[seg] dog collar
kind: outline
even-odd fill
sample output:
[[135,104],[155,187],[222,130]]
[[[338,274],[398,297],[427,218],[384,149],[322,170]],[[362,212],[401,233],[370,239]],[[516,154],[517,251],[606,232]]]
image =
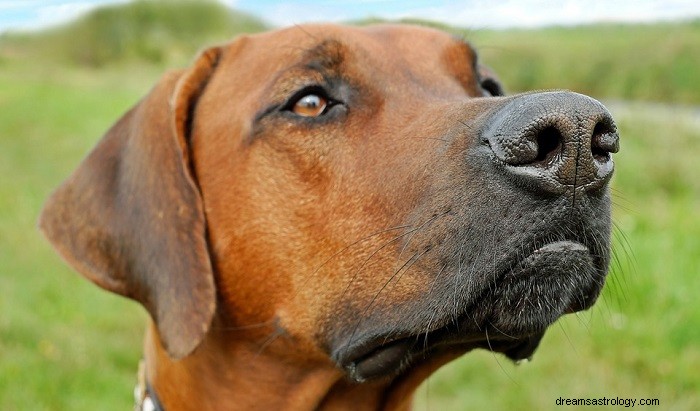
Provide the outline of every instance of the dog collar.
[[157,396],[148,382],[147,383],[145,368],[145,364],[142,359],[139,363],[137,379],[137,384],[134,389],[134,411],[164,411],[164,410]]

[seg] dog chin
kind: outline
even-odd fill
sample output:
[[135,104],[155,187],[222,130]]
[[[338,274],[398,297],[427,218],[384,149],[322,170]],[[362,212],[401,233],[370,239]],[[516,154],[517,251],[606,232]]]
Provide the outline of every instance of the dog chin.
[[336,358],[351,379],[359,382],[383,378],[394,377],[435,356],[445,352],[466,352],[476,348],[482,348],[501,353],[515,362],[530,360],[547,328],[564,314],[585,309],[593,304],[601,288],[605,270],[596,267],[589,249],[581,243],[570,241],[557,241],[538,248],[507,272],[459,317],[445,321],[443,325],[435,329],[422,328],[420,332],[397,335],[386,334],[364,339],[360,343],[342,350]]
[[497,287],[490,291],[486,299],[493,302],[492,318],[488,322],[497,331],[505,335],[516,335],[528,334],[534,331],[543,330],[564,314],[589,308],[597,297],[602,286],[605,270],[596,266],[590,250],[582,244],[570,241],[559,241],[543,246],[518,263],[516,267],[504,275]]

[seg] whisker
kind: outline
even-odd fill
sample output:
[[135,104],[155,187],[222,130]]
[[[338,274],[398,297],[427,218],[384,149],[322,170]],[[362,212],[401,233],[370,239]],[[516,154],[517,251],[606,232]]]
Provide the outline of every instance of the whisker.
[[[574,353],[578,353],[576,346],[574,344],[565,328],[564,329],[563,321],[560,320],[556,322],[559,328],[560,328],[569,344],[574,352]],[[578,320],[578,317],[579,319],[578,313],[575,313]]]
[[281,336],[285,334],[284,330],[280,328],[276,328],[263,342],[260,347],[257,351],[255,355],[256,358],[262,355],[263,351],[268,347],[277,339]]
[[506,376],[514,383],[517,385],[518,383],[513,378],[506,370],[498,358],[497,354],[493,349],[488,332],[488,327],[486,327],[485,330],[486,341],[489,348],[489,350],[492,354],[498,365]]
[[374,250],[359,266],[354,272],[343,292],[341,295],[341,298],[345,296],[351,286],[354,282],[361,271],[372,258],[380,251],[391,244],[399,240],[403,237],[410,234],[419,228],[419,227],[410,230],[401,234],[386,242]]
[[397,260],[400,260],[401,257],[413,238],[417,232],[423,228],[437,219],[446,215],[451,211],[449,210],[442,213],[434,215],[428,219],[419,226],[412,230],[411,235],[406,242],[399,253]]
[[[412,265],[413,260],[420,258],[421,255],[425,253],[425,250],[422,254],[414,253],[399,269],[394,271],[394,272],[386,282],[382,286],[379,290],[373,297],[363,311],[366,313],[368,313],[375,303],[379,296],[401,271],[406,267]],[[351,341],[359,324],[359,319],[352,334]]]
[[[306,275],[304,281],[299,289],[304,289],[304,287],[320,270],[334,259],[338,257],[345,252],[354,247],[377,236],[394,231],[411,227],[409,224],[404,224],[396,226],[382,229],[362,237],[343,247],[334,253],[319,265],[310,273]],[[403,233],[383,245],[380,249],[392,242],[407,234]],[[295,294],[299,293],[298,289]],[[371,255],[368,259],[371,259]]]
[[435,310],[434,309],[427,324],[425,329],[423,345],[423,351],[427,351],[428,345],[428,338],[429,334],[431,331],[431,326],[437,311]]
[[268,327],[274,324],[276,320],[272,319],[270,320],[258,323],[238,326],[219,326],[212,324],[211,329],[214,330],[220,330],[228,332],[239,331],[243,331]]
[[315,269],[312,274],[316,274],[321,268],[338,256],[352,247],[357,245],[362,242],[366,241],[378,235],[397,230],[411,227],[411,225],[402,225],[383,229],[378,231],[361,238],[342,248],[336,252],[332,255]]

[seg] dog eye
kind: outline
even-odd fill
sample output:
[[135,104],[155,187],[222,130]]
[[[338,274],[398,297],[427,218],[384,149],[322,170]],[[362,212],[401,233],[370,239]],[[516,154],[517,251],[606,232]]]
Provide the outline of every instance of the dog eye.
[[291,108],[291,111],[298,115],[305,117],[317,117],[321,115],[325,112],[328,105],[328,100],[320,95],[312,93],[304,95],[295,102]]

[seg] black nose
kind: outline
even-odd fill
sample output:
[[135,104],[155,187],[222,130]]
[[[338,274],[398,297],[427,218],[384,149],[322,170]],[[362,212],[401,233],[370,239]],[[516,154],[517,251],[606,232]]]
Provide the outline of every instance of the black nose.
[[613,161],[610,154],[619,150],[619,138],[612,116],[601,103],[587,96],[570,92],[546,92],[517,96],[500,109],[490,118],[482,136],[498,159],[503,162],[508,173],[534,189],[554,193],[562,193],[571,188],[589,190],[599,189],[607,183],[613,172]]

